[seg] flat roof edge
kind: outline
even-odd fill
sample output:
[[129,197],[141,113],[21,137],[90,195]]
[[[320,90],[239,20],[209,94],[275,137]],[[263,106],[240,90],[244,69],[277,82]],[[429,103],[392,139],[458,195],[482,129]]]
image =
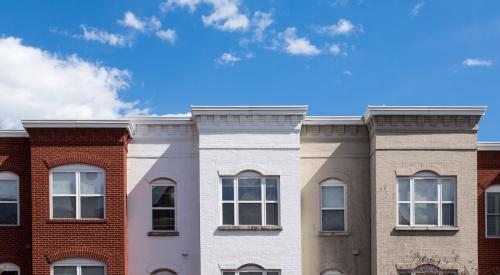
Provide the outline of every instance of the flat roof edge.
[[477,150],[480,151],[500,151],[500,142],[478,142],[477,145]]
[[0,138],[12,138],[10,137],[16,138],[21,137],[19,138],[24,138],[29,137],[29,135],[26,130],[16,129],[14,130],[0,130]]
[[304,125],[366,125],[362,116],[307,116],[304,121]]
[[21,120],[22,124],[25,129],[30,128],[120,128],[127,129],[131,137],[133,137],[135,132],[132,124],[130,120],[126,119],[116,119],[114,120]]
[[267,114],[286,115],[284,114],[293,115],[305,115],[308,109],[308,105],[301,105],[279,106],[199,106],[191,105],[191,112],[193,116],[200,115],[209,115],[218,114],[222,115],[241,114]]
[[365,120],[368,121],[374,116],[379,115],[472,115],[481,116],[485,114],[487,107],[485,106],[375,106],[369,105],[364,115]]

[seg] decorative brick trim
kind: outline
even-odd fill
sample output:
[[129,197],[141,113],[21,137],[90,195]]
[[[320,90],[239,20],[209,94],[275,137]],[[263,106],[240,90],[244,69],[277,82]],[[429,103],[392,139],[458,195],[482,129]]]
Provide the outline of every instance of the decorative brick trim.
[[87,248],[79,248],[77,249],[70,249],[61,251],[57,251],[47,254],[46,257],[47,260],[50,264],[56,261],[73,258],[81,258],[92,259],[96,260],[101,261],[107,264],[109,263],[109,256],[93,249]]
[[0,162],[0,172],[5,171],[9,171],[14,173],[18,175],[18,176],[22,174],[22,169],[16,165],[8,162]]
[[23,264],[23,260],[22,257],[20,257],[12,255],[0,254],[0,263],[12,263],[18,265],[16,266],[20,266]]
[[85,154],[79,153],[69,154],[61,157],[57,157],[49,159],[44,160],[45,164],[49,170],[57,166],[66,164],[79,163],[87,164],[97,166],[106,169],[110,166],[110,162],[108,160],[96,155]]

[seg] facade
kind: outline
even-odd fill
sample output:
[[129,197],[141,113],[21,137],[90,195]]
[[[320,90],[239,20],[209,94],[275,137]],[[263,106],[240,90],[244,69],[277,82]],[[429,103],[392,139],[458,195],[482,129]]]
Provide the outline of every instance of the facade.
[[499,144],[478,144],[476,136],[484,107],[369,107],[362,117],[315,117],[306,115],[307,106],[192,106],[191,117],[132,117],[120,120],[72,121],[57,120],[23,121],[24,131],[0,130],[0,268],[4,268],[2,275],[36,274],[115,275],[330,275],[499,274],[500,220]]

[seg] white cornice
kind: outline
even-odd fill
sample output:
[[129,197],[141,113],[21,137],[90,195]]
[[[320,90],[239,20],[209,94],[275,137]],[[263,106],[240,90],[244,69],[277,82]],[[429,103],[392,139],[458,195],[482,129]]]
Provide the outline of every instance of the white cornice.
[[24,130],[0,130],[0,138],[13,137],[29,137],[28,133]]
[[114,120],[22,120],[22,124],[24,128],[122,128],[127,129],[131,137],[135,136],[134,135],[134,128],[130,120],[126,119],[118,119]]
[[477,150],[480,151],[500,151],[500,142],[478,142],[477,145]]
[[365,123],[363,117],[359,116],[307,116],[304,121],[303,125],[364,125]]
[[431,115],[438,116],[442,115],[455,116],[461,115],[466,116],[481,116],[485,114],[486,110],[486,106],[368,106],[364,116],[365,121],[368,122],[373,116],[380,115]]
[[191,116],[129,116],[131,117],[127,117],[132,123],[137,124],[161,125],[190,125],[194,123]]
[[301,105],[299,106],[191,106],[193,116],[202,115],[305,115],[308,109],[308,105]]

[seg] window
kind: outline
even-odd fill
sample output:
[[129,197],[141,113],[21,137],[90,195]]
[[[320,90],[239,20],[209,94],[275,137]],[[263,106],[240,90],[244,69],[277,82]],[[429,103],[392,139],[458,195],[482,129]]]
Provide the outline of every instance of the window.
[[345,197],[346,191],[345,184],[338,180],[332,179],[324,182],[320,184],[321,202],[321,231],[326,232],[337,232],[346,231],[346,216]]
[[10,172],[1,172],[0,175],[0,225],[19,225],[19,181],[18,176]]
[[55,262],[52,266],[52,271],[51,275],[106,275],[106,270],[105,265],[101,262],[93,260],[87,259],[81,259],[77,258],[75,259],[68,259]]
[[222,186],[222,225],[279,225],[279,181],[277,177],[264,177],[259,174],[252,172],[245,172],[233,178],[221,178]]
[[51,176],[51,193],[52,198],[51,203],[52,209],[51,214],[53,218],[88,219],[103,219],[105,215],[105,174],[103,169],[88,165],[66,165],[52,169]]
[[152,224],[153,230],[164,231],[176,231],[176,196],[175,189],[176,185],[173,181],[166,179],[157,179],[151,183],[152,193]]
[[222,275],[280,275],[280,271],[276,270],[265,270],[262,268],[258,266],[254,265],[246,265],[242,267],[241,266],[238,270],[224,271],[223,270]]
[[434,265],[430,264],[425,264],[418,267],[414,270],[412,270],[398,271],[398,275],[458,275],[458,272],[455,270],[442,270],[438,267]]
[[151,275],[175,275],[178,273],[174,273],[176,272],[169,270],[171,269],[162,268],[160,269],[158,269],[152,272]]
[[17,265],[10,263],[0,263],[0,275],[20,275],[20,269]]
[[486,236],[490,238],[500,238],[500,185],[490,186],[486,191]]
[[440,177],[435,174],[426,172],[421,172],[412,177],[398,177],[398,225],[407,226],[456,226],[456,179],[452,178]]
[[326,271],[320,274],[323,275],[344,275],[344,273],[334,270],[330,270]]

